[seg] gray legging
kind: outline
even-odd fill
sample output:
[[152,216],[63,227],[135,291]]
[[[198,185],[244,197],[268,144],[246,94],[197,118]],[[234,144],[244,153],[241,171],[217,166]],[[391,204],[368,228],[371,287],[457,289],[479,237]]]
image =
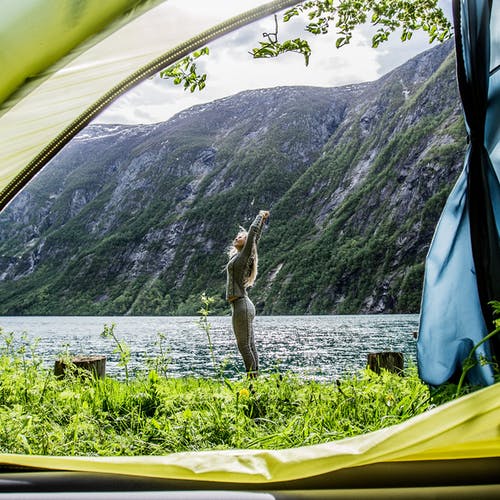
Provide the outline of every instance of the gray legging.
[[255,316],[255,308],[248,296],[237,299],[231,302],[233,330],[236,336],[238,348],[243,358],[247,374],[252,373],[257,374],[258,370],[258,355],[255,347],[253,327],[253,320]]

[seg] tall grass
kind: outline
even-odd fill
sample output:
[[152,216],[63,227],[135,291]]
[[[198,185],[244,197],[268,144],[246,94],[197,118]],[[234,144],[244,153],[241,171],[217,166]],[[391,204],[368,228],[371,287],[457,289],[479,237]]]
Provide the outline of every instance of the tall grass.
[[242,379],[234,382],[223,379],[169,378],[167,373],[153,369],[138,376],[121,381],[107,377],[101,380],[69,371],[63,379],[55,377],[36,354],[36,345],[30,345],[22,339],[14,342],[13,334],[0,330],[0,453],[67,455],[151,455],[182,451],[236,448],[286,448],[325,442],[376,430],[405,420],[426,410],[436,403],[427,386],[420,381],[413,367],[402,376],[384,372],[380,376],[367,370],[344,379],[327,383],[304,380],[292,373],[268,373],[255,380]]

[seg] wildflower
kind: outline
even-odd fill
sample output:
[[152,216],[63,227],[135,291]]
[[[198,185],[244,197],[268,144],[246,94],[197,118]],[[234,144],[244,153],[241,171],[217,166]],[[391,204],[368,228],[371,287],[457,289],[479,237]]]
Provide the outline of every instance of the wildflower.
[[239,391],[239,396],[242,397],[249,397],[250,393],[249,392],[246,388],[244,388]]

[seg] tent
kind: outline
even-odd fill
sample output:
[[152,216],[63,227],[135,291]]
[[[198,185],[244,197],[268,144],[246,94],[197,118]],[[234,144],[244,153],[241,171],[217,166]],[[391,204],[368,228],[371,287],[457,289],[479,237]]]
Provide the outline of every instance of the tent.
[[[288,450],[239,450],[173,454],[165,457],[53,457],[0,455],[0,463],[5,471],[26,467],[29,472],[0,474],[0,491],[64,491],[69,499],[69,491],[144,490],[137,497],[155,498],[153,490],[174,490],[171,498],[235,498],[234,489],[247,498],[300,498],[305,495],[320,498],[414,498],[421,495],[485,498],[498,497],[500,490],[500,384],[493,385],[388,429],[336,442]],[[64,2],[32,0],[19,2],[3,2],[0,23],[0,62],[4,71],[0,86],[0,209],[4,207],[49,160],[96,115],[127,89],[215,38],[297,2],[288,0],[260,3],[250,12],[242,12],[239,2],[207,2],[207,7],[180,14],[180,2],[156,0],[95,0]],[[440,297],[454,295],[454,280],[436,278],[453,275],[457,268],[442,263],[470,263],[470,255],[474,254],[475,275],[481,274],[481,285],[474,294],[473,317],[462,319],[481,339],[488,321],[484,316],[484,303],[496,295],[499,280],[494,262],[500,229],[498,177],[500,162],[500,128],[495,117],[500,115],[500,58],[500,0],[455,0],[455,13],[460,29],[456,32],[462,97],[472,142],[467,161],[481,163],[478,192],[450,229],[446,213],[457,214],[449,201],[434,240],[428,268],[438,261],[436,274],[427,273],[419,344],[423,361],[436,340],[431,334],[438,313],[427,307],[436,300],[429,293],[438,288]],[[438,249],[466,245],[468,220],[477,221],[488,215],[487,230],[479,232],[480,243],[466,256],[452,252],[441,254]],[[458,360],[471,344],[448,339],[445,332],[440,349],[453,345]],[[432,378],[443,363],[433,355],[419,367]],[[460,207],[470,179],[463,174],[452,196],[458,197]],[[482,120],[487,123],[485,135],[477,132],[476,124]],[[449,376],[451,362],[435,379]],[[460,303],[449,312],[460,316]],[[108,494],[105,498],[127,498],[123,491],[115,497]],[[484,242],[488,242],[489,255],[483,256]],[[467,292],[475,287],[469,275]],[[477,56],[482,64],[470,66]]]
[[457,373],[473,348],[477,345],[476,363],[469,373],[469,378],[474,384],[485,385],[493,383],[493,373],[491,361],[500,359],[500,339],[497,335],[479,346],[483,338],[494,329],[490,301],[500,300],[500,132],[498,120],[500,112],[500,2],[476,1],[472,2],[454,2],[458,84],[463,105],[469,144],[462,173],[447,201],[436,230],[427,258],[418,343],[418,359],[420,376],[428,383],[439,386]]

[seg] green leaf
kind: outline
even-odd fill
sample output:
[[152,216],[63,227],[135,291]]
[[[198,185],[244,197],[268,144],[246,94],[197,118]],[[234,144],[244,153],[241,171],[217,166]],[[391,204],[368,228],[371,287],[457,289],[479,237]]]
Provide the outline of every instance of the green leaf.
[[336,48],[339,48],[347,43],[345,37],[339,37],[341,38],[337,38],[336,43],[335,41]]

